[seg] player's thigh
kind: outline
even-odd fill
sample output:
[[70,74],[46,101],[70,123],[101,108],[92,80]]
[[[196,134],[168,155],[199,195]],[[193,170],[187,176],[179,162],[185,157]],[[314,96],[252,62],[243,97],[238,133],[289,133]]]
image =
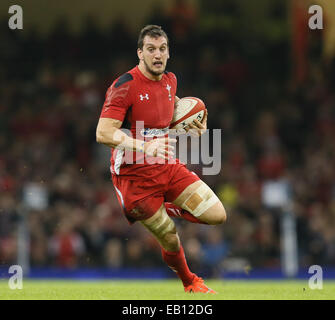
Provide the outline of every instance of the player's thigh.
[[166,250],[171,251],[175,251],[179,250],[179,239],[174,222],[168,215],[165,208],[163,203],[159,209],[154,215],[147,219],[141,221],[142,225],[148,229],[156,238]]
[[207,184],[200,180],[191,184],[187,187],[184,190],[173,202],[175,204],[186,210],[192,214],[200,220],[205,222],[209,224],[218,224],[223,223],[226,219],[226,213],[223,205],[213,191]]
[[164,195],[157,186],[154,181],[148,180],[144,181],[143,179],[129,179],[113,175],[113,183],[116,191],[116,195],[126,217],[130,223],[150,218],[157,212],[164,202]]

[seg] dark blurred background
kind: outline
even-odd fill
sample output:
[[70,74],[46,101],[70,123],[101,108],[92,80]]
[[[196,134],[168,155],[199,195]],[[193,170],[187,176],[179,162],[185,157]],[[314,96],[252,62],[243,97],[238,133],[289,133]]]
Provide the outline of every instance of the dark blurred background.
[[[54,3],[36,0],[27,2],[15,1],[23,7],[24,30],[10,30],[8,26],[8,7],[14,3],[2,1],[0,20],[0,265],[17,264],[22,220],[28,224],[30,242],[26,236],[24,242],[29,248],[30,267],[98,268],[165,268],[158,246],[148,232],[138,223],[130,228],[120,209],[110,177],[108,148],[95,143],[95,131],[107,87],[119,76],[137,64],[136,45],[139,30],[146,24],[160,24],[169,35],[171,57],[167,66],[178,78],[178,96],[196,96],[204,100],[209,111],[208,128],[222,128],[222,170],[217,176],[201,176],[201,166],[191,166],[215,191],[227,208],[228,220],[224,226],[211,227],[175,220],[191,269],[201,274],[216,277],[231,270],[250,272],[255,269],[277,269],[281,267],[282,241],[281,218],[282,210],[269,209],[262,200],[262,188],[265,181],[289,181],[292,200],[290,207],[296,224],[299,268],[315,265],[335,267],[335,97],[334,92],[335,76],[334,49],[335,1],[313,1],[324,6],[324,30],[309,30],[308,25],[310,0],[238,1],[234,0],[122,1],[79,1],[58,1]],[[35,209],[23,209],[24,197],[34,196],[36,191]]]

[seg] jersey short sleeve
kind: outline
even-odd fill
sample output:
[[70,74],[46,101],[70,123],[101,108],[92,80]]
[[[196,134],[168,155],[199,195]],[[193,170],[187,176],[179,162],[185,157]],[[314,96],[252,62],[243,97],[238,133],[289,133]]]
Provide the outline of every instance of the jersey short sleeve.
[[108,89],[106,93],[105,99],[100,116],[100,118],[110,118],[118,120],[123,121],[128,110],[132,103],[131,100],[131,82],[133,79],[131,74],[126,73],[113,82],[113,83]]

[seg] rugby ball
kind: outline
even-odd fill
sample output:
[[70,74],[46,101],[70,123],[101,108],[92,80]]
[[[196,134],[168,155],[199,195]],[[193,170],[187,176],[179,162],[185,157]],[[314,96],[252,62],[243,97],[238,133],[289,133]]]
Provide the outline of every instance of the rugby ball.
[[175,129],[177,130],[184,129],[196,119],[201,122],[204,117],[206,108],[204,103],[201,99],[194,97],[184,97],[179,100],[176,104],[174,111],[173,117],[170,125],[170,129]]

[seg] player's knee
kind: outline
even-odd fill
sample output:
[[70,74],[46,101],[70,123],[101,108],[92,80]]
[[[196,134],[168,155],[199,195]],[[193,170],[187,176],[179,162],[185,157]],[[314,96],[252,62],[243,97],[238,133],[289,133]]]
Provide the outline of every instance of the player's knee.
[[213,224],[218,225],[216,224],[221,224],[225,223],[227,219],[227,215],[225,209],[221,203],[221,208],[216,211],[216,216],[215,214],[216,219],[214,221],[215,223]]
[[201,220],[209,224],[220,224],[226,222],[226,213],[224,208],[219,198],[215,194],[205,183],[200,183],[202,184],[197,185],[195,191],[194,189],[190,196],[185,199],[182,205],[183,208],[192,213],[192,215]]
[[175,225],[172,219],[163,211],[157,218],[152,221],[144,222],[147,228],[154,234],[156,238],[164,249],[168,251],[179,251],[179,238],[176,229]]
[[210,208],[203,213],[199,218],[201,220],[211,225],[217,225],[225,223],[227,219],[227,215],[224,207],[221,202],[222,201],[219,201],[216,203]]

